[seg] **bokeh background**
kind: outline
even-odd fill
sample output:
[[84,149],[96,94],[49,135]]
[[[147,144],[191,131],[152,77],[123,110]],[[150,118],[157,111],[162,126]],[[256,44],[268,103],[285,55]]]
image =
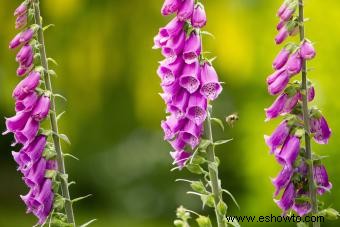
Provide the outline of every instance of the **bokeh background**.
[[[75,205],[78,225],[94,218],[99,220],[92,226],[105,227],[171,227],[176,208],[180,203],[199,212],[201,204],[198,198],[186,195],[187,185],[173,182],[177,177],[195,178],[186,172],[171,172],[171,159],[168,153],[170,148],[163,140],[159,124],[164,117],[164,105],[158,94],[160,81],[156,74],[157,62],[162,59],[159,51],[152,50],[153,38],[159,27],[164,25],[170,18],[161,18],[160,11],[163,0],[96,0],[42,0],[42,10],[45,22],[57,25],[46,32],[47,54],[59,62],[56,72],[59,76],[53,80],[55,90],[68,98],[68,102],[58,102],[58,111],[67,110],[60,124],[61,130],[68,135],[72,142],[72,146],[64,145],[64,151],[78,156],[81,161],[67,160],[67,167],[71,179],[78,183],[70,188],[73,197],[90,194],[94,196]],[[279,121],[264,123],[264,108],[270,105],[273,100],[266,92],[265,77],[272,72],[271,62],[280,48],[274,45],[275,28],[277,21],[275,14],[282,0],[222,0],[204,1],[209,19],[207,30],[215,35],[215,39],[205,37],[205,48],[218,57],[214,65],[225,83],[223,95],[215,102],[215,116],[223,118],[228,114],[239,112],[240,119],[236,126],[221,133],[216,129],[216,138],[234,138],[233,142],[219,148],[218,153],[222,163],[220,173],[224,187],[232,192],[241,206],[241,212],[229,201],[229,215],[268,215],[281,213],[272,200],[273,187],[270,180],[280,169],[263,142],[263,134],[271,132]],[[328,146],[312,145],[315,152],[332,157],[325,160],[334,188],[331,193],[321,198],[328,204],[340,210],[340,180],[339,176],[340,146],[340,100],[339,78],[340,26],[339,20],[340,2],[336,0],[306,1],[306,16],[312,18],[306,24],[307,37],[315,42],[318,53],[317,58],[308,65],[315,69],[309,75],[315,84],[317,94],[316,101],[327,117],[333,131],[333,137]],[[9,227],[33,226],[36,218],[25,214],[25,208],[18,195],[27,192],[10,154],[12,136],[1,137],[0,174],[0,226]],[[8,50],[8,43],[15,34],[12,12],[20,1],[0,0],[0,119],[14,114],[11,92],[19,80],[15,74],[16,64],[14,60],[15,53]],[[243,223],[243,226],[294,226],[294,224],[266,223]],[[340,226],[338,221],[323,226]],[[0,130],[4,131],[4,120],[0,120]]]

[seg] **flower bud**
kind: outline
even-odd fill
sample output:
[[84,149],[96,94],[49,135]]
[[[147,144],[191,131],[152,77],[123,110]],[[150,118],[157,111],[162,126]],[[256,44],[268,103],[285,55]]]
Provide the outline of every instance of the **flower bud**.
[[273,68],[277,70],[281,69],[286,63],[288,60],[291,52],[289,52],[291,51],[285,48],[283,48],[276,57],[273,63]]
[[165,0],[165,1],[162,7],[161,11],[162,15],[166,16],[176,12],[178,10],[182,3],[182,0]]
[[40,97],[35,107],[32,112],[32,118],[37,121],[41,121],[46,118],[49,112],[50,108],[50,99],[48,96],[44,96],[44,95]]
[[177,16],[180,21],[184,21],[190,19],[193,13],[194,9],[194,5],[195,1],[193,0],[185,0],[181,6],[178,12]]
[[298,51],[291,55],[291,56],[288,60],[286,66],[286,68],[288,72],[291,76],[298,74],[302,69],[302,59]]
[[191,21],[193,27],[200,28],[201,28],[206,25],[207,20],[206,15],[205,9],[203,5],[201,3],[197,3],[199,4],[196,4],[194,9]]
[[310,41],[304,40],[300,48],[300,54],[303,59],[308,60],[313,59],[315,57],[316,53],[312,43]]
[[289,35],[288,31],[286,26],[283,26],[279,31],[279,32],[275,38],[276,45],[277,44],[281,44]]

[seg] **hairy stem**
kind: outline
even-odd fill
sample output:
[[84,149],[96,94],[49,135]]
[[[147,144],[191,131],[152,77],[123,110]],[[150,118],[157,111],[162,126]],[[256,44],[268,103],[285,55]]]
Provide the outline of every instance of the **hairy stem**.
[[[303,114],[305,133],[305,145],[307,158],[309,162],[308,169],[309,194],[311,200],[312,210],[312,214],[314,215],[318,213],[317,197],[316,190],[313,173],[313,164],[311,146],[310,129],[310,125],[309,121],[310,119],[308,105],[307,90],[308,92],[307,81],[307,71],[306,60],[303,60],[302,69],[302,90]],[[299,25],[300,39],[302,42],[305,38],[304,21],[304,5],[303,0],[299,0]],[[312,224],[315,227],[319,227],[321,223],[316,222]]]
[[[218,163],[217,162],[215,154],[214,145],[210,145],[207,149],[207,158],[209,163],[208,167],[209,173],[210,182],[214,198],[215,212],[218,225],[218,227],[226,227],[224,220],[225,218],[224,216],[219,214],[217,206],[222,199],[222,191],[220,181],[218,175],[218,171],[217,164],[215,169],[210,165]],[[208,109],[208,113],[206,123],[205,130],[205,134],[206,138],[212,142],[213,142],[213,138],[211,122],[211,111],[212,107],[209,105]]]
[[39,0],[33,0],[34,8],[34,14],[35,22],[39,27],[38,34],[39,50],[41,58],[41,63],[44,69],[43,75],[45,84],[45,88],[52,94],[51,101],[51,109],[49,114],[51,126],[53,140],[56,153],[57,153],[58,171],[65,177],[61,177],[61,186],[62,194],[65,199],[65,210],[67,217],[68,222],[75,226],[75,221],[72,204],[68,187],[68,183],[63,154],[60,141],[56,113],[56,109],[55,100],[53,96],[53,92],[51,80],[49,73],[49,68],[46,53],[44,41],[44,37],[41,16],[40,11]]

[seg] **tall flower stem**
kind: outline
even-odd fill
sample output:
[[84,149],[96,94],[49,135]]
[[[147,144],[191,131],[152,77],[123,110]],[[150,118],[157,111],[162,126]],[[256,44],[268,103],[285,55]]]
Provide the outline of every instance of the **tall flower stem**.
[[[317,214],[318,212],[317,198],[316,189],[314,182],[313,169],[313,164],[311,147],[310,128],[310,124],[309,122],[310,118],[308,106],[307,89],[307,69],[306,60],[303,60],[302,65],[302,90],[303,114],[305,133],[305,145],[307,158],[309,162],[308,175],[309,187],[309,191],[312,207],[312,214]],[[304,5],[303,0],[299,0],[299,25],[300,39],[302,42],[305,38],[304,21]],[[320,222],[316,222],[312,224],[315,227],[320,227]]]
[[65,199],[65,210],[67,217],[68,222],[75,226],[75,221],[72,204],[68,187],[68,183],[63,154],[60,141],[57,121],[55,100],[54,100],[51,80],[49,72],[48,60],[47,59],[44,41],[44,37],[41,16],[40,11],[39,0],[33,0],[34,8],[34,14],[35,22],[39,27],[38,33],[39,49],[40,53],[41,63],[44,69],[43,75],[45,84],[45,88],[52,94],[51,101],[50,120],[53,140],[56,153],[57,153],[58,170],[63,177],[60,177],[61,183],[62,194]]
[[[217,220],[218,226],[219,227],[224,227],[226,226],[224,221],[225,217],[218,212],[218,205],[222,199],[222,191],[220,181],[218,175],[218,171],[217,164],[215,169],[213,165],[217,163],[214,146],[215,145],[211,144],[211,145],[207,147],[207,159],[209,163],[208,167],[211,186],[212,191],[214,198],[215,212]],[[209,141],[210,140],[213,143],[213,138],[211,122],[211,112],[212,108],[209,104],[208,109],[208,111],[205,130],[205,135]]]

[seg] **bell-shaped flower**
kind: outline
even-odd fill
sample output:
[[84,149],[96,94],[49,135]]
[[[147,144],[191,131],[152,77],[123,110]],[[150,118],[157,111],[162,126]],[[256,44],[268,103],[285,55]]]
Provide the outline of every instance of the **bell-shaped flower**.
[[186,142],[181,139],[182,138],[177,137],[177,138],[171,141],[170,144],[175,151],[179,151],[184,149],[186,146]]
[[201,42],[200,35],[195,32],[192,32],[190,36],[185,43],[184,49],[183,52],[183,58],[186,64],[191,64],[195,62],[201,53]]
[[27,14],[23,14],[25,15],[18,16],[16,19],[15,25],[15,29],[21,29],[26,26],[28,21],[28,17]]
[[191,18],[193,13],[194,9],[195,0],[184,0],[182,4],[178,11],[177,16],[180,21],[185,21]]
[[272,134],[271,136],[264,136],[266,144],[270,149],[272,154],[277,148],[278,148],[283,145],[286,140],[288,137],[290,132],[290,128],[288,125],[287,121],[284,121],[280,123],[280,124],[275,130]]
[[182,0],[165,0],[161,10],[162,15],[166,16],[171,14],[177,12],[177,11],[180,7],[182,3]]
[[26,184],[27,185],[32,189],[35,194],[39,193],[39,192],[41,188],[40,188],[45,179],[46,165],[47,163],[45,159],[44,158],[40,158],[40,160],[34,164],[26,176],[24,176],[24,180]]
[[187,109],[187,115],[186,113],[187,118],[194,122],[195,124],[200,125],[204,122],[207,116],[207,99],[204,97],[198,92],[196,92],[190,96]]
[[42,156],[44,149],[45,149],[47,140],[46,141],[46,136],[40,135],[39,135],[27,146],[21,149],[20,151],[21,155],[21,159],[27,166],[31,166],[39,160]]
[[190,95],[185,89],[181,89],[173,98],[172,102],[168,105],[167,110],[170,113],[178,119],[183,119],[185,116],[187,108]]
[[176,36],[173,37],[169,39],[167,43],[162,49],[162,53],[165,58],[166,56],[166,61],[170,63],[174,62],[178,57],[178,55],[182,53],[185,43],[186,35],[184,31],[182,32],[181,32]]
[[22,130],[18,131],[17,130],[14,134],[16,141],[22,144],[28,146],[26,145],[30,143],[33,141],[37,134],[40,126],[39,122],[30,117],[27,122],[25,126]]
[[222,91],[222,87],[218,79],[218,76],[215,70],[212,65],[211,65],[207,62],[206,61],[202,67],[201,65],[201,86],[200,93],[206,98],[210,100],[215,100],[219,95]]
[[294,53],[293,53],[288,60],[286,65],[286,69],[291,76],[298,74],[302,69],[302,59],[298,51]]
[[161,79],[161,85],[164,86],[169,86],[174,84],[176,80],[176,78],[178,78],[183,68],[184,63],[182,58],[177,58],[174,62],[170,63],[166,61],[161,62],[161,63],[157,71],[157,73]]
[[202,3],[197,3],[194,8],[193,14],[191,19],[191,23],[193,27],[197,28],[201,28],[205,26],[207,22],[207,19],[205,9]]
[[[312,207],[310,202],[308,201],[303,201],[295,200],[295,202],[292,208],[300,217],[302,217],[308,214],[312,211]],[[308,197],[308,193],[300,189],[297,193],[296,197],[298,198],[301,197]]]
[[175,164],[181,169],[183,168],[188,160],[191,156],[191,153],[187,152],[183,150],[178,151],[170,152],[171,157],[174,159],[174,164]]
[[32,39],[35,32],[34,29],[30,28],[28,28],[28,29],[22,32],[20,36],[20,43],[27,43]]
[[50,99],[48,96],[42,95],[44,96],[41,96],[37,102],[37,103],[32,112],[32,118],[36,121],[41,121],[45,119],[49,113],[50,107]]
[[299,138],[295,136],[290,136],[286,141],[281,150],[276,154],[276,158],[280,164],[284,165],[290,168],[293,168],[295,162],[299,154],[300,150],[300,138]]
[[14,16],[17,17],[21,16],[27,13],[27,1],[25,1],[19,5],[14,12]]
[[40,73],[36,71],[32,71],[28,76],[21,81],[20,82],[16,87],[13,92],[12,96],[16,99],[21,99],[25,98],[28,94],[32,93],[37,87],[39,85],[40,79]]
[[276,57],[273,63],[273,67],[275,70],[279,70],[280,69],[285,65],[289,58],[291,52],[289,52],[291,51],[285,48],[283,48]]
[[183,69],[183,71],[179,79],[179,84],[191,94],[192,94],[197,91],[200,85],[200,79],[199,81],[200,71],[200,65],[198,59],[195,59],[197,60],[193,63],[188,65],[188,64],[185,65]]
[[281,190],[287,187],[287,186],[290,182],[294,172],[293,169],[290,168],[286,166],[284,166],[280,173],[273,179],[272,180],[273,185],[275,186],[275,190],[274,197],[278,196]]
[[289,32],[288,31],[287,26],[282,26],[277,35],[275,38],[275,40],[276,44],[280,44],[289,36]]
[[161,126],[164,132],[164,140],[172,140],[176,135],[184,126],[186,124],[186,120],[179,120],[174,116],[167,116],[166,120],[161,122]]
[[197,125],[192,121],[190,119],[179,133],[179,138],[181,139],[191,146],[192,149],[194,149],[199,143],[202,132],[202,127],[201,125]]
[[301,57],[306,60],[309,60],[314,58],[316,54],[316,52],[313,45],[310,41],[306,40],[304,40],[300,48],[299,52]]
[[310,119],[311,132],[315,135],[313,137],[315,141],[316,142],[320,144],[327,144],[331,135],[331,129],[330,129],[326,120],[323,116],[316,116]]
[[296,193],[295,187],[293,183],[289,183],[284,192],[280,200],[274,200],[275,202],[283,212],[283,215],[286,215],[287,211],[289,211],[292,207],[293,206]]
[[317,164],[313,166],[314,180],[317,186],[317,193],[321,195],[328,191],[330,191],[332,187],[332,184],[329,180],[327,172],[325,166],[321,164]]
[[19,100],[17,100],[15,104],[15,108],[16,112],[22,112],[20,111],[26,112],[30,112],[34,108],[36,103],[38,99],[38,96],[36,92],[33,92],[27,96],[23,99]]
[[282,92],[286,87],[289,82],[289,79],[290,77],[288,73],[285,69],[281,69],[275,72],[267,78],[268,88],[268,90],[269,94],[274,95],[276,95]]

